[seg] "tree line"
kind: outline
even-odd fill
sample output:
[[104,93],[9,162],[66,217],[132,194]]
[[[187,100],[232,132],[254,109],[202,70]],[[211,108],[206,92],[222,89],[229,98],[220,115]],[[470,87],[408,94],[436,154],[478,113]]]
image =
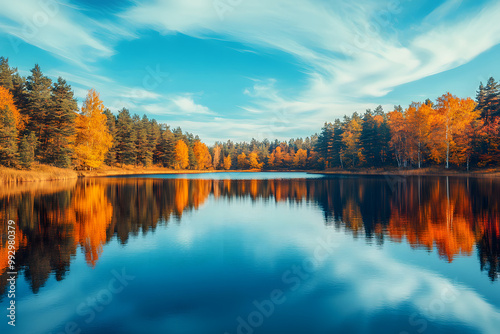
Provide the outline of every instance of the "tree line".
[[243,169],[274,170],[341,169],[378,167],[420,168],[433,165],[471,167],[496,166],[500,160],[500,124],[499,85],[492,77],[485,86],[481,83],[475,101],[470,98],[461,99],[447,92],[435,101],[414,102],[404,109],[396,105],[393,111],[386,113],[381,106],[361,114],[355,113],[325,124],[319,133],[306,138],[293,138],[288,141],[252,140],[248,142],[217,142],[209,147],[196,135],[143,116],[133,114],[125,107],[115,114],[104,105],[96,91],[90,90],[80,109],[70,85],[60,76],[55,82],[43,74],[37,64],[26,79],[10,66],[7,58],[0,57],[0,165],[29,169],[35,161],[65,168],[88,169],[98,168],[104,164],[111,166],[135,165],[148,167],[152,165],[177,169],[216,169],[220,170]]
[[481,82],[475,101],[470,98],[459,98],[449,93],[442,95],[433,103],[429,98],[423,102],[413,102],[406,108],[395,106],[393,111],[385,113],[380,105],[374,111],[368,110],[362,115],[355,113],[350,117],[345,116],[342,121],[338,119],[333,123],[325,123],[317,142],[317,148],[325,168],[385,167],[392,166],[410,168],[421,168],[425,166],[439,165],[448,168],[452,165],[469,169],[471,165],[478,167],[497,166],[500,161],[500,117],[499,84],[491,77],[485,87]]

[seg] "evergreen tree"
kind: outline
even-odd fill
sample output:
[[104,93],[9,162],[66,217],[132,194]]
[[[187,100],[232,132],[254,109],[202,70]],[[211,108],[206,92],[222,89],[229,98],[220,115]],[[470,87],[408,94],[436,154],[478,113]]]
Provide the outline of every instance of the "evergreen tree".
[[384,114],[382,117],[382,122],[379,123],[378,128],[378,144],[379,152],[380,164],[385,165],[388,163],[390,148],[389,143],[391,139],[390,129],[387,117],[388,116]]
[[29,118],[29,114],[27,108],[27,98],[26,83],[26,79],[17,73],[15,73],[12,78],[13,85],[13,89],[11,91],[16,105],[20,113],[22,114],[24,123],[28,123]]
[[41,159],[45,156],[50,133],[46,125],[46,120],[47,112],[50,108],[51,96],[51,87],[52,83],[50,79],[42,74],[40,66],[36,65],[31,71],[32,74],[27,78],[26,85],[27,90],[26,99],[26,111],[29,117],[28,130],[34,132],[37,138],[38,146],[35,152],[36,156]]
[[487,85],[484,89],[484,105],[482,109],[482,117],[487,124],[491,121],[492,117],[499,116],[500,107],[499,103],[500,85],[495,81],[492,76],[488,81]]
[[378,149],[377,140],[377,125],[374,119],[370,110],[367,110],[363,118],[361,135],[360,136],[360,143],[365,160],[365,164],[370,167],[379,165]]
[[12,91],[14,87],[13,82],[13,74],[17,72],[17,68],[10,68],[8,61],[8,58],[0,57],[0,86],[4,86],[3,87]]
[[148,122],[148,153],[147,155],[151,165],[152,164],[154,163],[154,155],[156,147],[160,139],[160,126],[157,122],[157,121],[153,119]]
[[24,135],[20,142],[19,151],[19,161],[22,167],[29,169],[34,161],[34,153],[36,145],[36,137],[33,132],[29,132],[29,134]]
[[482,82],[480,82],[480,85],[477,92],[476,93],[476,100],[477,104],[476,108],[477,110],[481,110],[485,107],[486,103],[486,93],[485,88]]
[[136,145],[135,147],[136,135],[134,129],[133,122],[129,112],[127,109],[123,108],[118,114],[116,124],[116,136],[115,140],[117,141],[116,150],[116,159],[118,163],[122,164],[134,164],[136,159]]
[[160,126],[160,135],[155,149],[153,158],[155,164],[158,163],[165,167],[174,168],[174,145],[175,143],[173,134],[167,126]]
[[78,108],[77,104],[70,86],[66,82],[65,80],[59,77],[57,82],[53,84],[52,93],[52,101],[50,110],[46,113],[45,122],[46,130],[48,135],[47,138],[46,149],[42,161],[53,164],[59,167],[69,167],[71,163],[72,147],[74,143],[75,127],[75,119]]
[[16,165],[17,161],[16,157],[17,155],[17,132],[14,115],[8,106],[0,108],[0,163],[5,166],[11,167]]
[[147,166],[147,151],[148,147],[147,132],[148,118],[147,120],[147,116],[144,121],[140,119],[140,117],[135,113],[132,119],[135,136],[136,159],[135,164],[142,164],[143,166]]
[[[106,108],[104,112],[107,118],[107,127],[109,131],[109,133],[114,137],[112,138],[116,138],[116,118],[108,108]],[[116,154],[117,144],[118,146],[117,140],[114,140],[112,146],[106,155],[104,162],[109,166],[114,166],[116,162]]]
[[341,121],[338,119],[336,119],[333,125],[334,130],[333,135],[333,150],[332,165],[333,167],[337,167],[344,168],[344,162],[343,162],[341,153],[344,148],[344,145],[342,139],[343,131],[343,127]]
[[325,123],[318,138],[318,142],[316,148],[325,163],[325,168],[333,167],[332,164],[332,159],[334,155],[333,148],[333,135],[334,129],[332,123]]

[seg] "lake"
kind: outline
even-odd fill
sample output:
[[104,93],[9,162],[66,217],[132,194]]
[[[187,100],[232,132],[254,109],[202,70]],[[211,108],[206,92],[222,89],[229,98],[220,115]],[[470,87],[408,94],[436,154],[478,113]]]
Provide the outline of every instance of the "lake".
[[[500,333],[500,178],[372,176],[326,176],[301,173],[212,173],[205,174],[132,176],[34,183],[3,187],[0,191],[0,242],[1,333],[163,333],[184,334],[319,333]],[[15,287],[16,327],[7,326],[9,302],[7,223],[10,218],[17,225],[15,264],[17,283]]]

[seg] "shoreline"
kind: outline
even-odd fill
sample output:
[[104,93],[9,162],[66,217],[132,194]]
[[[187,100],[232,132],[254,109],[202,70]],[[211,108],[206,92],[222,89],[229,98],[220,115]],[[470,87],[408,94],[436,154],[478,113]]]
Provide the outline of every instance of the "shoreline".
[[252,173],[261,172],[265,173],[278,172],[288,173],[301,172],[312,174],[347,176],[449,176],[472,177],[500,177],[500,168],[493,168],[481,170],[474,170],[469,172],[456,170],[448,170],[437,168],[407,169],[403,170],[395,169],[375,169],[341,170],[335,169],[319,171],[317,170],[211,170],[179,170],[157,167],[151,167],[147,168],[130,166],[118,167],[113,167],[105,166],[101,169],[89,171],[76,171],[71,169],[59,168],[41,164],[35,164],[31,170],[20,170],[12,168],[0,167],[0,183],[16,183],[67,180],[88,177],[97,177],[141,175],[168,174],[192,174],[215,173]]
[[309,171],[308,173],[314,174],[331,175],[367,176],[439,176],[448,176],[471,177],[500,177],[500,168],[490,168],[482,170],[472,170],[468,172],[467,171],[453,170],[454,169],[449,170],[438,168],[422,168],[420,169],[370,169],[348,170],[339,170]]

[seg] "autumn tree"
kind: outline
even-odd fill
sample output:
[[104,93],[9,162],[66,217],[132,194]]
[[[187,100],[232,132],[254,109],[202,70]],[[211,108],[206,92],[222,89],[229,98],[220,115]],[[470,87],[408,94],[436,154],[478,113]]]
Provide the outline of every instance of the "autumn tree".
[[307,150],[301,149],[299,149],[296,153],[294,159],[294,166],[297,168],[301,169],[305,169],[306,168],[307,160]]
[[13,96],[10,91],[6,88],[0,86],[0,108],[6,108],[8,107],[14,119],[15,126],[18,132],[22,132],[24,130],[25,126],[26,119],[20,113],[14,102]]
[[388,113],[388,122],[391,136],[390,145],[393,151],[398,167],[407,167],[408,157],[408,142],[407,137],[408,137],[406,124],[403,112],[401,107],[397,106],[394,111]]
[[422,104],[420,103],[412,103],[405,111],[406,132],[407,136],[408,152],[410,158],[417,163],[418,168],[421,168],[424,157],[424,150],[427,146],[430,132],[430,128],[429,119],[433,112],[432,106],[427,103]]
[[257,152],[254,151],[250,153],[248,157],[249,165],[251,169],[262,169],[264,163],[259,163],[258,155]]
[[196,141],[194,145],[193,150],[195,156],[197,169],[201,170],[209,168],[211,165],[211,161],[212,159],[207,146],[203,143],[200,141]]
[[245,153],[243,152],[237,157],[238,167],[240,169],[247,169],[249,166],[249,162]]
[[104,112],[105,109],[103,103],[100,99],[99,94],[92,88],[88,93],[81,110],[76,119],[76,134],[75,149],[76,165],[80,167],[99,168],[102,164],[107,153],[112,144],[112,137],[107,126],[107,118]]
[[221,163],[221,154],[222,150],[221,146],[216,144],[213,149],[213,167],[214,169],[218,169],[218,168]]
[[362,128],[362,121],[356,112],[351,119],[346,119],[345,123],[345,129],[342,135],[342,141],[345,147],[341,152],[343,160],[346,161],[346,160],[351,162],[352,167],[356,166],[357,162],[362,162],[364,159],[362,152],[362,148],[360,144],[360,139]]
[[226,170],[230,170],[231,168],[232,163],[231,158],[231,156],[230,155],[226,156],[223,160],[224,160],[224,169]]
[[470,159],[473,152],[474,140],[478,135],[478,131],[482,125],[482,121],[480,119],[480,112],[476,108],[476,104],[470,97],[465,99],[460,99],[458,103],[458,108],[453,128],[453,139],[450,151],[450,161],[458,166],[458,165],[466,164],[469,171]]
[[175,169],[185,169],[189,164],[188,146],[186,144],[183,140],[179,140],[176,142],[175,149],[175,156],[174,163]]

